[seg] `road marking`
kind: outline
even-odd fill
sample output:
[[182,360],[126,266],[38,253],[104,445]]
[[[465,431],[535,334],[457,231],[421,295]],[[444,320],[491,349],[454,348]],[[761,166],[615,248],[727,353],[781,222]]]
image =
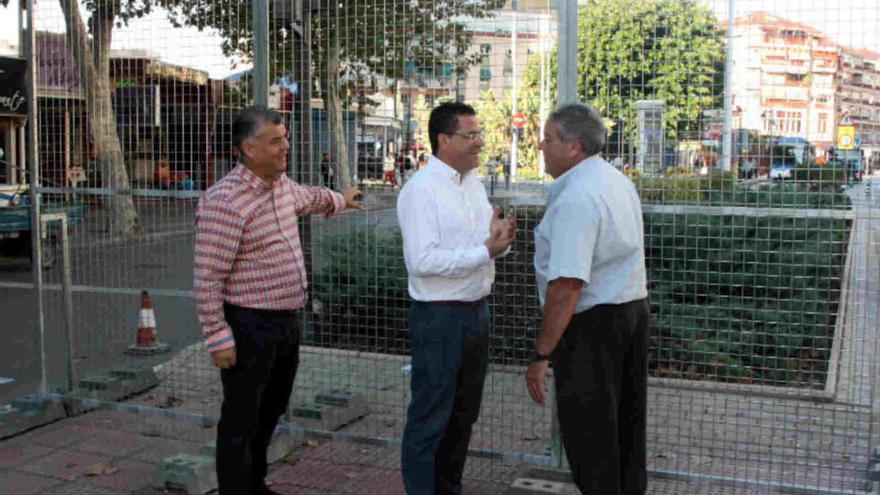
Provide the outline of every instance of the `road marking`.
[[0,385],[2,385],[10,383],[16,381],[12,378],[4,377],[0,376]]

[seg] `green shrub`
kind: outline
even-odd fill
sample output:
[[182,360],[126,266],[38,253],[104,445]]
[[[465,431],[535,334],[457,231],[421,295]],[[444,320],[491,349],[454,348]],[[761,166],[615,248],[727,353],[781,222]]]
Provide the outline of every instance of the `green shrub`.
[[654,373],[668,376],[754,383],[816,386],[823,385],[837,308],[849,229],[846,220],[730,216],[645,214],[646,263],[648,267],[653,321],[651,367]]
[[703,201],[703,193],[701,189],[703,182],[700,178],[679,176],[657,177],[647,177],[641,176],[632,179],[643,203],[699,203]]
[[[652,313],[650,369],[655,376],[807,387],[823,387],[833,334],[850,226],[847,220],[827,219],[651,213],[644,215],[646,256]],[[405,319],[409,303],[400,234],[395,228],[377,232],[375,227],[358,226],[345,233],[321,238],[315,248],[314,300],[321,302],[322,311],[316,315],[312,344],[377,352],[408,353],[408,340]],[[533,272],[534,230],[543,215],[542,207],[514,207],[519,232],[510,255],[496,261],[496,282],[492,294],[491,362],[522,365],[529,361],[541,319]],[[759,206],[824,208],[845,202],[838,193],[806,192],[786,183],[783,187],[756,191],[705,191],[706,200]]]
[[846,171],[844,167],[839,164],[830,163],[823,166],[819,165],[813,165],[805,167],[799,167],[794,169],[792,177],[795,182],[804,183],[815,189],[839,189],[846,181]]
[[320,310],[315,312],[313,340],[310,344],[342,348],[395,353],[405,353],[409,349],[405,320],[409,302],[405,265],[403,261],[401,235],[397,229],[378,232],[375,226],[352,226],[347,232],[323,236],[317,243],[313,255],[315,268],[313,280],[312,296]]

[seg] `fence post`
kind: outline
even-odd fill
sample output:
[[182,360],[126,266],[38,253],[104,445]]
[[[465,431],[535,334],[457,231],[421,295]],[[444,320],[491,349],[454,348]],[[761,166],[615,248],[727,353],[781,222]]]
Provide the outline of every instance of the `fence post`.
[[577,0],[561,0],[559,4],[558,23],[558,56],[557,105],[576,101],[577,91],[577,29],[578,15]]
[[727,26],[725,56],[724,89],[724,108],[723,125],[722,148],[722,169],[730,172],[732,163],[732,112],[733,102],[732,73],[734,33],[735,0],[728,0],[728,19]]
[[254,59],[252,83],[253,87],[254,105],[268,106],[269,72],[268,47],[269,39],[268,33],[269,23],[268,0],[252,0],[253,45]]
[[41,194],[38,189],[40,182],[38,155],[37,81],[36,58],[36,31],[34,21],[35,0],[27,0],[27,32],[26,36],[27,48],[27,68],[26,75],[28,118],[27,160],[29,165],[30,183],[29,192],[32,271],[37,319],[37,332],[39,336],[40,360],[40,379],[37,395],[41,399],[47,395],[47,360],[45,342],[45,321],[42,276],[42,225],[40,215]]
[[[558,23],[558,46],[557,91],[557,105],[575,102],[577,97],[577,36],[578,14],[577,0],[561,0],[559,4]],[[551,445],[552,465],[560,469],[568,467],[562,444],[555,398],[552,402],[551,435]]]
[[72,292],[72,270],[70,254],[70,248],[68,232],[68,221],[66,213],[61,212],[60,215],[60,228],[61,232],[60,236],[62,253],[62,280],[63,298],[65,314],[65,328],[67,336],[68,356],[68,391],[72,393],[76,390],[77,382],[77,375],[75,367],[75,355],[74,322]]

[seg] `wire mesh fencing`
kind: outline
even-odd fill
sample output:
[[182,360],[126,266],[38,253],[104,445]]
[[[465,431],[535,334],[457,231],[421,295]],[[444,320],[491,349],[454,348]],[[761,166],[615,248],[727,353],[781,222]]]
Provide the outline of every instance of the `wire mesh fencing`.
[[[41,193],[44,211],[68,213],[70,263],[59,262],[63,247],[52,229],[42,244],[46,383],[67,396],[102,398],[138,418],[142,426],[202,442],[211,430],[181,428],[174,416],[212,427],[222,399],[219,378],[202,345],[192,292],[193,222],[198,197],[237,163],[230,139],[231,121],[260,94],[284,116],[291,145],[288,174],[300,183],[335,188],[358,186],[364,194],[363,211],[299,219],[311,297],[303,312],[301,364],[285,423],[313,435],[388,447],[358,455],[358,463],[394,470],[409,397],[408,291],[396,207],[396,196],[432,153],[427,123],[431,108],[444,101],[465,101],[476,108],[484,139],[478,170],[492,202],[516,213],[518,236],[510,254],[498,260],[491,304],[490,366],[466,475],[474,482],[508,483],[524,465],[555,465],[552,411],[529,400],[523,377],[542,317],[535,288],[532,232],[543,216],[545,172],[539,145],[546,116],[556,103],[558,44],[556,8],[549,2],[363,0],[260,3],[198,0],[149,2],[112,9],[66,2],[36,5],[39,182],[23,177]],[[578,98],[599,110],[608,130],[604,158],[633,180],[641,196],[652,316],[648,431],[651,493],[869,492],[877,431],[873,415],[877,382],[878,210],[873,171],[880,162],[880,9],[869,1],[835,5],[773,1],[590,0],[578,10]],[[171,351],[125,354],[136,341],[142,290],[151,295],[159,338]],[[346,397],[366,404],[369,413],[337,429],[321,422],[317,396]],[[103,393],[113,369],[149,369],[159,377],[158,386],[131,396]],[[3,273],[2,290],[28,291],[26,277]],[[254,4],[267,6],[265,26],[255,22]],[[6,180],[20,173],[7,166]]]

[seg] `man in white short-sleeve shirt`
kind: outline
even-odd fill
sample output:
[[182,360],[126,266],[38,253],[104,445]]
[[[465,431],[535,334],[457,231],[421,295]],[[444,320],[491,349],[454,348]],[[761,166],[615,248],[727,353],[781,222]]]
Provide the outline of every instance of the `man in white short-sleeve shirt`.
[[535,271],[543,318],[534,357],[527,371],[527,385],[532,399],[541,404],[545,403],[544,379],[552,360],[561,435],[575,482],[583,493],[610,495],[644,494],[647,485],[645,441],[649,312],[645,271],[641,204],[632,182],[599,155],[605,143],[606,131],[597,112],[580,103],[561,106],[549,116],[541,146],[548,173],[556,179],[549,187],[546,211],[535,232]]

